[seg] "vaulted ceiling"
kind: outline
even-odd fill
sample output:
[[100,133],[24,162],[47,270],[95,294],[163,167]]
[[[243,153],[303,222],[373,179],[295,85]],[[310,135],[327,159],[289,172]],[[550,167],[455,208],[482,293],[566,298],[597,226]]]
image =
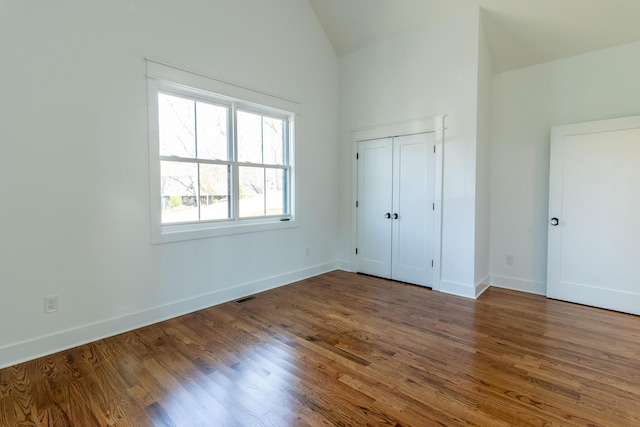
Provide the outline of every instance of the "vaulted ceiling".
[[640,0],[309,0],[336,52],[340,56],[422,25],[427,25],[479,7],[483,9],[484,23],[495,72],[502,72],[553,60],[611,47],[640,40]]

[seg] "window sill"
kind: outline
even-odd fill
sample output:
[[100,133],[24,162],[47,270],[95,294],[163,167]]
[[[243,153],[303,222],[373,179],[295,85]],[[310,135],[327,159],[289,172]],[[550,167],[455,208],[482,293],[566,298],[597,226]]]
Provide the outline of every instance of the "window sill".
[[191,240],[240,234],[294,228],[298,226],[296,222],[293,218],[287,221],[282,221],[278,218],[271,221],[262,220],[259,222],[243,221],[227,223],[220,225],[220,223],[207,223],[177,224],[163,225],[159,227],[154,227],[151,234],[151,244],[159,244]]

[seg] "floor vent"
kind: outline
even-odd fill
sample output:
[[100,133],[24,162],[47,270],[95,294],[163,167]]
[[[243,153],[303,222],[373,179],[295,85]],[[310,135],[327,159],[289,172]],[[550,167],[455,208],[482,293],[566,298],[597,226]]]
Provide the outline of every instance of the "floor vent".
[[247,302],[256,298],[256,296],[249,296],[242,298],[235,301],[233,301],[237,304],[241,304]]

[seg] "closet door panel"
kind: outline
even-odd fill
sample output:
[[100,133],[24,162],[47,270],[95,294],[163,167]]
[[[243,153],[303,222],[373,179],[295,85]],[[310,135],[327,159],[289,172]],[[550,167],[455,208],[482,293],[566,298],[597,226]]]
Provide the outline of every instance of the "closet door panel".
[[391,278],[391,230],[392,222],[391,218],[392,204],[392,138],[387,138],[376,140],[359,142],[358,177],[358,251],[359,259],[358,272],[386,278]]
[[394,138],[393,173],[392,252],[391,270],[393,279],[425,286],[432,286],[433,233],[434,171],[434,157],[435,134],[418,134]]

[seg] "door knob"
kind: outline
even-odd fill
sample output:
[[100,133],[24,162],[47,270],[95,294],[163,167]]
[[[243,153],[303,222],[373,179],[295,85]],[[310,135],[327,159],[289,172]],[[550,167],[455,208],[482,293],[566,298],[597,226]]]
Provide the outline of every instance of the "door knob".
[[394,219],[398,219],[398,217],[399,217],[397,213],[394,213],[393,216]]
[[389,219],[391,218],[391,214],[390,213],[386,213],[385,216],[385,218]]
[[551,218],[550,223],[553,226],[557,226],[559,223],[559,219],[555,217],[553,218]]

